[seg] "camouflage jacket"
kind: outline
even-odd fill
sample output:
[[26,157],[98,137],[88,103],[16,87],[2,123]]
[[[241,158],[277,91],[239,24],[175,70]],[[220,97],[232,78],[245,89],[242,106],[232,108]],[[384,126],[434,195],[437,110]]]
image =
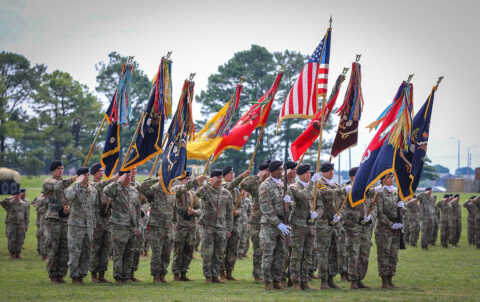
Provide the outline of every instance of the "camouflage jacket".
[[263,224],[271,224],[277,227],[280,223],[284,223],[284,204],[283,187],[275,182],[270,175],[259,187],[258,196],[260,204],[260,208],[262,213],[261,222]]
[[251,200],[248,198],[241,198],[242,210],[242,212],[239,219],[239,223],[242,224],[248,224],[249,215],[251,206]]
[[8,224],[12,224],[25,225],[27,228],[29,224],[29,212],[27,209],[27,204],[23,200],[17,201],[12,200],[10,196],[0,202],[1,205],[7,212],[5,223]]
[[473,205],[474,203],[475,209],[475,213],[476,211],[475,218],[476,223],[479,222],[480,222],[480,196],[477,196],[476,198],[472,200]]
[[198,205],[201,202],[196,202],[194,206],[195,215],[188,215],[188,209],[190,206],[195,194],[193,190],[195,186],[199,185],[195,179],[191,179],[190,181],[184,184],[177,184],[172,187],[172,191],[175,192],[174,198],[176,213],[175,218],[177,225],[182,227],[189,228],[195,228],[196,224],[196,216],[202,214]]
[[201,215],[199,224],[205,226],[210,226],[225,229],[229,232],[231,232],[233,227],[233,215],[232,213],[233,209],[232,205],[233,203],[231,194],[224,187],[214,188],[209,182],[198,189],[197,196],[202,199],[201,204]]
[[435,214],[435,201],[434,196],[427,197],[429,196],[424,192],[417,194],[417,198],[421,205],[422,209],[422,218],[425,219],[429,218],[433,219]]
[[409,219],[413,220],[417,220],[421,218],[421,206],[419,202],[417,201],[412,200],[406,203],[406,208],[408,209],[409,215]]
[[399,223],[400,221],[398,214],[397,205],[398,201],[400,200],[399,195],[397,190],[395,188],[391,193],[387,188],[383,188],[383,191],[380,192],[376,203],[378,219],[377,223],[377,227],[381,227],[391,229],[394,223]]
[[461,222],[462,215],[462,211],[460,203],[457,201],[453,200],[451,203],[452,209],[452,218],[458,222]]
[[79,183],[75,183],[74,185],[66,189],[65,194],[67,199],[70,203],[70,213],[68,223],[70,225],[81,227],[94,228],[96,219],[97,197],[97,191],[92,185],[88,184],[86,187]]
[[47,178],[43,183],[43,191],[44,195],[48,200],[48,209],[45,218],[58,220],[64,222],[68,222],[68,214],[66,215],[63,214],[63,208],[67,203],[65,195],[65,190],[74,182],[73,178],[65,180],[56,180],[51,178]]
[[252,200],[251,203],[251,211],[249,221],[250,224],[259,224],[262,216],[262,213],[260,208],[260,204],[258,196],[258,191],[260,186],[262,182],[260,178],[256,175],[252,175],[247,177],[241,182],[240,187],[251,195]]
[[289,185],[288,189],[288,193],[291,198],[291,208],[292,210],[289,217],[289,223],[292,225],[303,226],[305,227],[310,225],[306,222],[310,220],[310,213],[312,209],[313,203],[313,192],[314,184],[311,180],[306,187],[299,181]]
[[[325,178],[322,177],[319,182],[320,182],[320,187],[317,191],[317,197],[316,208],[323,207],[322,215],[318,217],[318,223],[328,223],[338,211],[338,210],[346,195],[345,189],[333,181],[331,185]],[[343,210],[341,214],[343,217]]]
[[[354,207],[352,207],[348,199],[346,202],[343,211],[345,221],[351,221],[349,222],[359,223],[367,214],[373,201],[375,193],[375,189],[369,189],[366,195],[365,201],[361,204]],[[375,222],[376,216],[376,209],[375,205],[370,213],[372,224]]]
[[124,187],[120,181],[116,181],[104,187],[104,192],[107,198],[111,200],[111,212],[110,223],[130,227],[134,229],[141,229],[140,223],[141,215],[141,210],[138,191],[132,186]]
[[151,226],[165,228],[169,229],[172,228],[173,219],[174,199],[173,195],[165,193],[162,188],[157,178],[149,178],[142,183],[139,188],[140,193],[144,195],[146,199],[150,206],[150,214],[148,218],[148,225]]
[[37,216],[36,219],[36,225],[38,226],[45,221],[45,215],[47,211],[48,207],[48,200],[44,196],[40,196],[32,200],[32,204],[36,209]]
[[475,217],[475,205],[473,201],[472,200],[468,200],[462,205],[467,209],[468,213],[467,220],[470,221],[474,221]]
[[[243,179],[242,176],[239,176],[230,182],[226,182],[222,184],[223,187],[229,191],[232,197],[232,209],[235,209],[236,204],[240,194],[240,192],[238,189],[239,184],[241,183]],[[237,211],[239,214],[238,216],[234,216],[233,225],[234,228],[238,229],[239,225],[240,225],[239,220],[241,213],[242,215],[243,207],[241,201],[239,201],[237,209]]]
[[110,212],[111,208],[107,211],[106,207],[108,203],[108,199],[103,191],[106,186],[110,184],[115,180],[111,179],[98,182],[89,182],[97,191],[97,195],[95,212],[96,216],[96,225],[105,225],[108,223],[111,211]]
[[436,206],[440,211],[441,212],[440,221],[441,222],[446,223],[451,219],[452,213],[452,208],[451,204],[444,199],[443,199],[437,203]]

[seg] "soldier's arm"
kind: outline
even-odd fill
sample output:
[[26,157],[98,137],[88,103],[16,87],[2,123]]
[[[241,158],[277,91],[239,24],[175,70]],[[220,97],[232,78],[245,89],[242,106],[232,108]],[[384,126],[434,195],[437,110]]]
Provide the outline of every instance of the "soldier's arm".
[[172,192],[179,194],[185,193],[193,189],[198,183],[196,180],[197,179],[191,179],[191,180],[184,184],[180,184],[172,187]]
[[313,198],[313,192],[314,184],[311,180],[306,187],[302,189],[301,189],[295,184],[290,185],[288,189],[290,194],[296,199],[299,200],[308,200]]
[[471,200],[466,200],[468,201],[464,202],[462,206],[468,209],[468,205],[470,201]]
[[260,207],[262,214],[266,217],[268,222],[273,225],[278,226],[281,222],[276,213],[271,202],[272,199],[268,191],[266,188],[261,186],[259,189],[259,199]]
[[206,196],[207,191],[208,189],[209,183],[206,183],[206,184],[202,186],[196,191],[197,199],[200,198],[200,199],[204,199]]
[[227,183],[226,182],[225,188],[230,191],[238,187],[243,180],[244,178],[243,179],[242,175],[237,176],[239,177],[234,178],[231,182]]
[[[317,195],[315,207],[315,212],[317,213],[317,217],[319,218],[323,216],[324,208],[322,192],[325,189],[317,189]],[[312,208],[313,206],[313,198],[312,200]]]
[[4,199],[0,202],[0,203],[4,209],[8,211],[9,207],[10,209],[11,203],[11,197],[9,197]]
[[122,185],[120,181],[116,181],[106,186],[103,191],[107,198],[112,201],[116,199],[117,192],[119,187],[120,186]]
[[393,225],[393,224],[384,213],[384,209],[383,206],[384,202],[383,195],[380,193],[376,203],[377,209],[377,218],[383,223],[387,225],[391,228]]
[[28,203],[24,206],[26,206],[25,215],[25,225],[28,230],[30,219],[30,208]]
[[65,192],[65,194],[67,201],[72,202],[73,202],[78,193],[79,187],[82,184],[77,183],[72,186],[67,188]]
[[147,199],[152,199],[153,195],[154,195],[153,191],[152,186],[159,182],[157,178],[150,178],[145,180],[144,180],[142,184],[139,187],[139,192],[144,195]]
[[245,178],[240,184],[241,189],[242,189],[253,195],[256,188],[254,187],[255,180],[254,176],[249,176]]
[[232,210],[233,212],[233,205],[232,207],[233,201],[233,199],[230,193],[231,192],[228,192],[228,196],[229,196],[228,200],[226,202],[226,217],[227,231],[230,232],[232,231],[233,227],[233,215]]

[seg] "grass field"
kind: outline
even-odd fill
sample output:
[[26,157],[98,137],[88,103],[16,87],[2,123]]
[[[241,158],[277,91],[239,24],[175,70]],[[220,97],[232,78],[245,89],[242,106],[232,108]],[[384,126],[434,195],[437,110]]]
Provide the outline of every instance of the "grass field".
[[[202,274],[200,254],[196,253],[192,263],[190,276],[195,282],[171,282],[167,284],[153,285],[149,270],[149,258],[142,257],[139,270],[136,276],[145,282],[125,285],[107,284],[92,284],[88,278],[85,286],[62,285],[51,285],[45,269],[45,264],[37,254],[36,250],[35,223],[36,213],[32,206],[31,213],[30,226],[24,246],[23,259],[11,259],[8,254],[4,223],[0,223],[0,301],[50,301],[54,300],[83,301],[91,300],[102,301],[306,301],[322,299],[333,299],[337,301],[423,301],[427,300],[442,301],[480,301],[480,250],[468,245],[466,237],[466,211],[463,212],[463,226],[460,247],[444,249],[437,246],[426,251],[408,246],[406,250],[400,251],[399,261],[395,283],[402,288],[384,290],[380,289],[380,280],[377,273],[376,248],[372,247],[369,270],[365,283],[371,286],[371,290],[348,290],[350,284],[337,282],[342,288],[337,290],[295,292],[291,290],[269,292],[263,291],[263,284],[254,283],[251,275],[252,261],[250,252],[248,259],[237,261],[234,276],[242,281],[223,284],[205,284]],[[27,188],[27,196],[30,201],[39,194],[43,178],[37,177],[29,178],[23,177],[21,186]],[[4,222],[5,212],[2,207],[0,211],[0,221]],[[110,261],[108,275],[112,280],[112,265]],[[472,194],[462,194],[461,203]],[[315,280],[312,287],[319,288],[320,282]],[[169,273],[167,281],[174,279]]]

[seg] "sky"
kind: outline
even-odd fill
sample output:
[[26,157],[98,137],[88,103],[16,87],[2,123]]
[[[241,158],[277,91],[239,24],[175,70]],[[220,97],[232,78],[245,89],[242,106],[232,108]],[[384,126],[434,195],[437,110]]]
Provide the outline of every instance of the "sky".
[[[107,60],[108,53],[115,50],[123,55],[132,55],[150,79],[155,74],[162,55],[172,50],[173,100],[178,100],[182,83],[191,72],[195,72],[196,93],[205,89],[209,75],[216,72],[219,65],[226,63],[236,52],[249,49],[252,44],[264,46],[271,52],[289,50],[311,54],[326,32],[330,15],[333,16],[330,64],[330,87],[344,67],[350,67],[357,54],[362,54],[362,86],[365,105],[360,125],[358,145],[350,150],[352,166],[357,165],[374,134],[364,127],[374,120],[392,100],[401,82],[413,73],[415,113],[422,106],[440,75],[446,76],[435,95],[427,156],[435,163],[448,167],[452,174],[457,167],[459,140],[460,144],[460,167],[466,166],[468,148],[472,156],[472,167],[480,167],[480,139],[478,117],[480,113],[478,80],[480,35],[480,20],[477,15],[480,10],[480,1],[411,0],[397,1],[378,1],[374,0],[352,1],[295,0],[255,1],[188,0],[182,1],[108,1],[0,0],[0,50],[23,54],[33,63],[44,63],[50,72],[57,69],[67,72],[94,91],[96,84],[96,63]],[[341,155],[342,168],[348,167],[348,151]],[[199,116],[201,104],[194,104],[194,115]],[[343,100],[346,84],[340,93],[339,100]],[[335,130],[325,136],[333,139]]]

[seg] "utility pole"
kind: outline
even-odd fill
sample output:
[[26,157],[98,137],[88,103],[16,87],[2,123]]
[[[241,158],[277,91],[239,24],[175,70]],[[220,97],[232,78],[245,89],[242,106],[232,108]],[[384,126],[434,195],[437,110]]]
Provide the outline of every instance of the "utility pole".
[[458,156],[457,169],[457,173],[455,174],[460,175],[460,140],[458,140]]

